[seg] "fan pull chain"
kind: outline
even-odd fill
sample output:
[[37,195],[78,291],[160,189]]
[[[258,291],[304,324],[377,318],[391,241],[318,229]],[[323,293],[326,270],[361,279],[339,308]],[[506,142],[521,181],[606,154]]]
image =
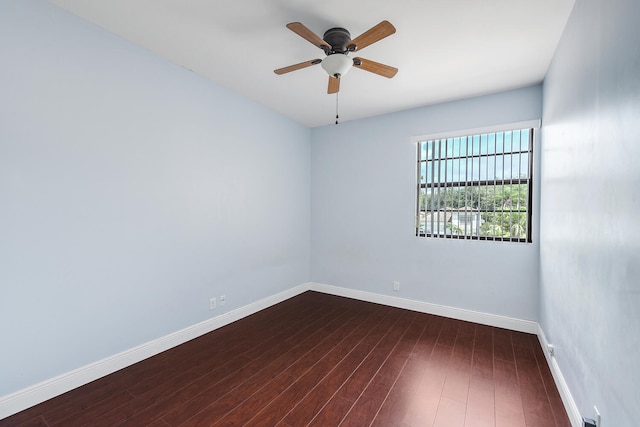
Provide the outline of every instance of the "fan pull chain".
[[339,120],[338,107],[339,106],[338,102],[338,98],[339,92],[336,92],[336,119],[335,124],[337,125],[339,124]]

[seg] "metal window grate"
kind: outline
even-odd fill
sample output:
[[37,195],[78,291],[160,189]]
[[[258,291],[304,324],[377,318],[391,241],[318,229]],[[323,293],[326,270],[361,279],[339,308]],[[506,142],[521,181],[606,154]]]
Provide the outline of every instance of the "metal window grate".
[[422,237],[449,238],[519,242],[531,242],[533,147],[533,128],[421,141],[417,145],[417,192],[416,235]]

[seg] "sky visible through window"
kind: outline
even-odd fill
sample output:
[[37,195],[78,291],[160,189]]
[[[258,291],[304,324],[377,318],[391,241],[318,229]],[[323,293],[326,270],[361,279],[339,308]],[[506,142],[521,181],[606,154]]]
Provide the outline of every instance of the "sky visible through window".
[[531,220],[530,207],[532,144],[533,129],[518,130],[422,141],[418,143],[418,205],[416,234],[420,236],[470,238],[488,240],[530,241]]
[[421,159],[441,159],[438,161],[422,163],[421,175],[426,182],[446,182],[453,182],[499,180],[508,180],[514,178],[527,178],[529,171],[529,155],[528,151],[529,137],[529,129],[510,132],[504,132],[453,138],[421,142]]

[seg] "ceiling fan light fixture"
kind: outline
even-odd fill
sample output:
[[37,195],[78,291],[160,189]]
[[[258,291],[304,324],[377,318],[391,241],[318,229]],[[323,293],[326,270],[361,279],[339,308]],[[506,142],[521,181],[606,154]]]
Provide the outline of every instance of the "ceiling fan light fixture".
[[331,76],[336,77],[336,75],[340,77],[344,76],[351,68],[353,65],[353,60],[345,54],[339,53],[335,53],[330,55],[329,55],[323,59],[321,65],[324,70]]

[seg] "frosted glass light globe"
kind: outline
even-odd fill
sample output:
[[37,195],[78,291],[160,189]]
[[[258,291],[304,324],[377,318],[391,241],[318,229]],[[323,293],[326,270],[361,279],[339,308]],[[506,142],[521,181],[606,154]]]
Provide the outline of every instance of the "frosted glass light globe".
[[331,76],[335,76],[337,74],[340,76],[344,76],[351,68],[353,65],[353,60],[345,54],[336,53],[328,56],[323,59],[321,65],[324,70]]

